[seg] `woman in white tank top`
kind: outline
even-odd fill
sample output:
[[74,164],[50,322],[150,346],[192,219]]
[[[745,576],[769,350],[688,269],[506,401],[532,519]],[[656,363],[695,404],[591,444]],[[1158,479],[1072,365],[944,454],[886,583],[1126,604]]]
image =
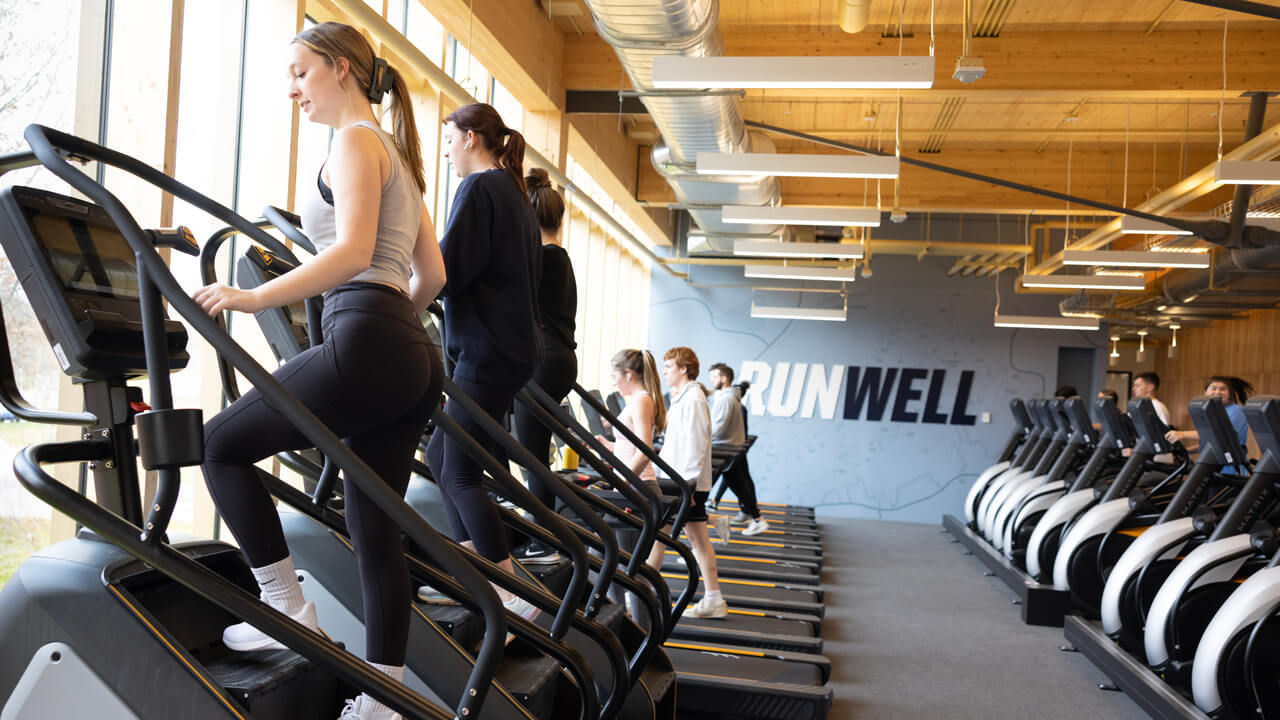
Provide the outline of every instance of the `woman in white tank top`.
[[[665,408],[653,398],[662,396],[655,362],[651,354],[645,351],[627,349],[618,352],[611,360],[613,385],[624,396],[625,406],[618,418],[643,442],[652,446],[653,436],[665,429]],[[613,443],[602,437],[596,438],[604,444],[640,478],[648,489],[658,495],[662,495],[650,460],[625,437],[619,433]]]

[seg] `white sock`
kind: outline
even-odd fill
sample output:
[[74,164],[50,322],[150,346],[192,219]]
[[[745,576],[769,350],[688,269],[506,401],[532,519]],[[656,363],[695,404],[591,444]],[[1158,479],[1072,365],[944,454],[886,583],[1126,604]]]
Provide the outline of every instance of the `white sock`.
[[[366,693],[362,695],[361,710],[370,715],[379,712],[392,712],[392,709]],[[403,676],[405,668],[403,665],[396,666],[386,665],[370,662],[369,665],[398,682],[403,682]]]
[[263,599],[272,607],[291,616],[296,614],[304,605],[305,601],[291,557],[287,556],[283,560],[261,567],[251,569],[260,589]]
[[704,593],[704,598],[710,603],[717,604],[723,601],[721,591],[709,591],[709,590]]

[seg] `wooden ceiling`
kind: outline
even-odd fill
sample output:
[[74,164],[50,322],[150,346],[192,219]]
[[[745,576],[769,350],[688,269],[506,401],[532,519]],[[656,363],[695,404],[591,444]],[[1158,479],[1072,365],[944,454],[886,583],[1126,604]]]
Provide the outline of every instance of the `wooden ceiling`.
[[[901,150],[934,162],[994,174],[1061,191],[1070,181],[1072,193],[1131,206],[1216,158],[1221,120],[1223,145],[1228,151],[1242,141],[1250,91],[1280,91],[1280,22],[1175,0],[973,0],[972,26],[983,35],[972,38],[972,55],[983,58],[987,74],[975,83],[961,83],[949,77],[962,44],[962,0],[935,0],[933,21],[937,70],[933,89],[902,92]],[[871,24],[861,34],[842,33],[837,19],[838,0],[720,0],[720,27],[728,55],[884,55],[929,53],[930,0],[871,0]],[[863,146],[894,148],[898,92],[748,90],[739,107],[746,118]],[[549,5],[555,23],[564,36],[563,85],[568,90],[616,90],[630,88],[612,50],[596,35],[582,0],[557,0]],[[903,208],[1062,212],[1061,203],[930,173],[903,175]],[[847,181],[784,181],[784,201],[790,204],[822,204],[850,191]],[[673,199],[646,162],[641,162],[636,194],[643,203],[662,204]],[[775,136],[780,152],[833,152],[799,140]],[[624,117],[635,138],[653,132],[647,116]],[[1188,210],[1207,210],[1229,199],[1222,190],[1195,202]],[[1270,102],[1263,128],[1280,124],[1280,98]],[[1224,90],[1223,15],[1227,16]]]

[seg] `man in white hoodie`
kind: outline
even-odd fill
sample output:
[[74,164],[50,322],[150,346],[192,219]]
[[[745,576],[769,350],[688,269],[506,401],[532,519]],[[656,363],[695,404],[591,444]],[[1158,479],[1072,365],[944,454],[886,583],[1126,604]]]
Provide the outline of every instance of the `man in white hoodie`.
[[657,476],[688,483],[693,491],[693,502],[686,519],[685,532],[702,575],[705,591],[701,600],[687,609],[685,615],[702,618],[718,618],[727,616],[727,606],[720,591],[715,554],[708,532],[706,503],[711,487],[711,423],[709,405],[702,386],[694,381],[698,375],[699,363],[696,354],[688,347],[674,347],[664,354],[663,378],[671,388],[671,404],[668,410],[664,443],[659,457],[680,476],[670,478],[663,467],[656,468]]
[[[714,390],[711,397],[712,444],[744,445],[747,439],[740,390],[733,385],[734,374],[732,369],[723,363],[718,363],[710,367],[709,374]],[[731,521],[735,523],[748,523],[741,533],[745,536],[754,536],[769,529],[768,522],[762,518],[758,506],[755,486],[748,470],[746,452],[732,460],[724,472],[725,482],[739,500],[740,511]]]

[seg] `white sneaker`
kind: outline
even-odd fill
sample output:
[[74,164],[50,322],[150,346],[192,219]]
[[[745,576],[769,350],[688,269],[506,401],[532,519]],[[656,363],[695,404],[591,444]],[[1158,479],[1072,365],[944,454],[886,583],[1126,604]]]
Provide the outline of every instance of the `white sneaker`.
[[403,720],[401,715],[389,709],[370,710],[368,706],[374,702],[362,693],[359,697],[347,700],[344,709],[337,720]]
[[[222,637],[224,645],[231,650],[244,652],[249,651],[286,649],[283,644],[247,622],[242,622],[225,628]],[[306,602],[296,614],[290,616],[292,620],[301,624],[311,631],[319,633],[316,609],[314,602]]]
[[539,609],[519,596],[513,596],[511,599],[503,603],[505,609],[516,614],[529,621],[533,622],[540,613]]
[[686,609],[684,615],[697,618],[724,618],[727,614],[727,603],[721,598],[717,603],[711,603],[705,595],[698,602]]
[[418,588],[417,595],[420,601],[434,605],[459,605],[457,601],[429,585],[423,585]]
[[753,519],[747,527],[741,531],[743,536],[754,536],[764,532],[769,529],[768,521],[763,519]]
[[738,512],[730,521],[734,524],[744,524],[749,522],[753,519],[743,512]]
[[730,539],[731,535],[730,518],[726,515],[720,515],[715,518],[714,522],[716,534],[720,539],[720,544],[727,544]]

